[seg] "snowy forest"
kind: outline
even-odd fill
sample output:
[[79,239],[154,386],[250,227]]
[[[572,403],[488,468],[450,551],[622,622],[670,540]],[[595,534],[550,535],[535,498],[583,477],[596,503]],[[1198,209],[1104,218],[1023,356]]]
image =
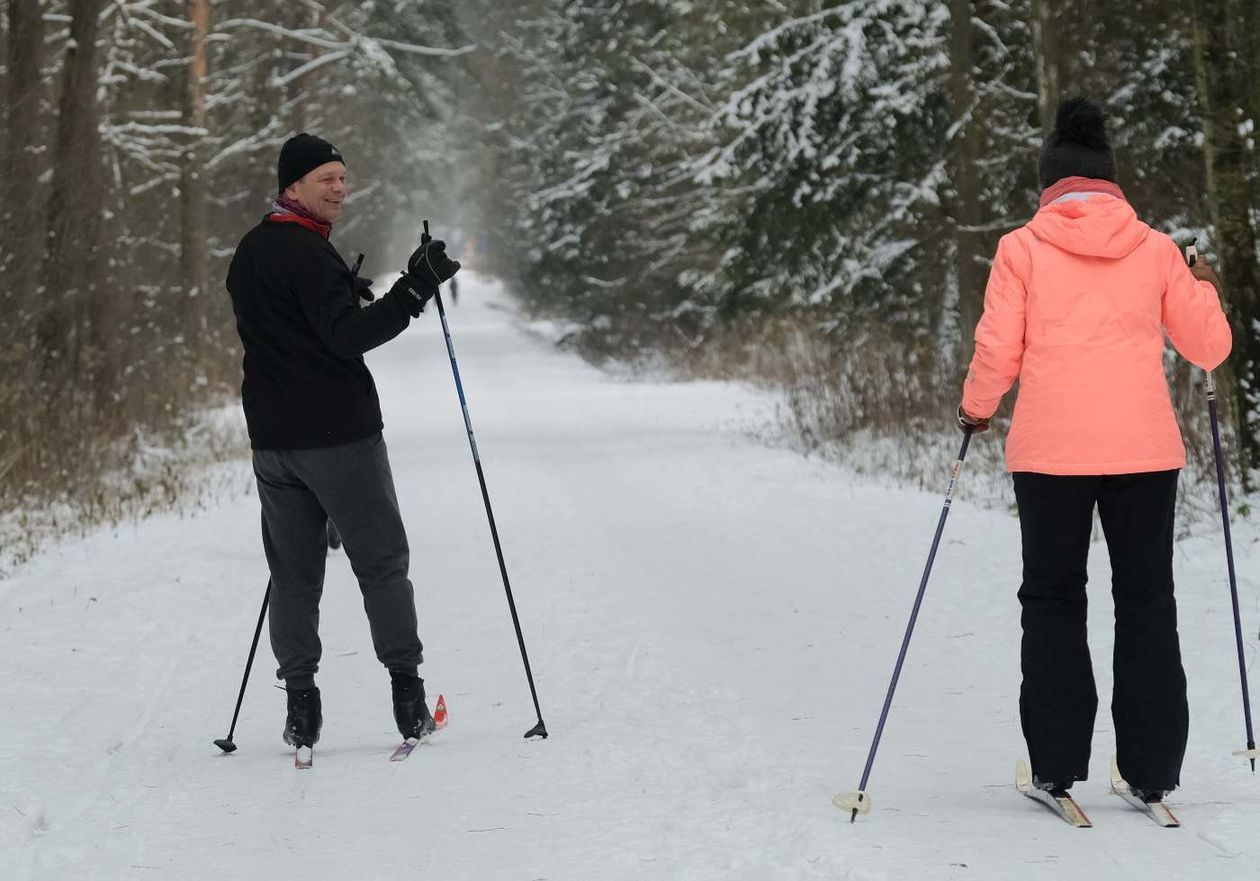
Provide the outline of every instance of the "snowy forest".
[[[1253,121],[1260,115],[1260,4],[1230,0],[1099,2],[1095,0],[988,0],[837,2],[826,0],[517,0],[244,3],[237,0],[5,0],[0,76],[6,197],[0,207],[5,320],[0,331],[0,512],[58,503],[80,517],[109,519],[126,505],[153,506],[179,491],[180,456],[212,456],[223,438],[201,436],[197,414],[236,400],[240,357],[222,277],[235,243],[271,203],[277,147],[294,131],[320,132],[346,154],[353,192],[334,238],[344,254],[367,253],[366,275],[396,271],[424,216],[479,243],[479,268],[500,276],[535,315],[564,323],[563,341],[591,359],[664,366],[688,375],[742,378],[783,390],[792,428],[807,446],[841,445],[859,429],[902,439],[949,429],[995,243],[1036,209],[1036,155],[1061,96],[1088,94],[1108,109],[1122,187],[1144,220],[1201,250],[1220,269],[1237,344],[1222,377],[1232,478],[1250,490],[1260,458],[1260,182]],[[1193,469],[1211,467],[1201,375],[1168,358]]]
[[529,879],[737,881],[1111,881],[1116,878],[1260,880],[1260,784],[1252,707],[1260,628],[1260,0],[0,0],[0,645],[0,880]]

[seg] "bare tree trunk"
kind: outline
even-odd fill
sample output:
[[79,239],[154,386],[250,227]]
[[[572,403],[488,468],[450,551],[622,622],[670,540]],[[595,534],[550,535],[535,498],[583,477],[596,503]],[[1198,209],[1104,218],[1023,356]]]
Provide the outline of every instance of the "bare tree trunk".
[[6,282],[0,287],[0,303],[7,318],[5,324],[14,331],[6,337],[16,342],[16,332],[28,326],[28,318],[35,310],[38,302],[35,288],[38,280],[42,247],[39,219],[41,215],[39,176],[39,108],[42,91],[41,72],[43,29],[39,0],[9,0],[8,9],[9,17],[5,130],[7,135],[4,155],[5,213],[0,230],[5,246],[0,252],[0,270]]
[[1260,335],[1255,331],[1260,321],[1260,265],[1257,261],[1257,233],[1251,218],[1252,206],[1256,204],[1255,158],[1248,145],[1246,110],[1251,95],[1245,60],[1246,21],[1241,0],[1195,0],[1193,8],[1196,77],[1204,126],[1204,150],[1211,211],[1225,292],[1234,329],[1234,347],[1231,359],[1237,396],[1238,434],[1243,449],[1243,487],[1250,489],[1249,471],[1260,466]]
[[50,192],[44,277],[47,291],[40,330],[40,342],[46,365],[55,373],[60,384],[77,377],[81,367],[89,298],[107,294],[97,289],[91,269],[99,246],[102,194],[101,156],[97,99],[98,76],[96,43],[100,13],[104,0],[70,0],[70,38],[66,44]]
[[[1245,80],[1251,85],[1249,98],[1248,113],[1253,126],[1252,137],[1256,137],[1256,128],[1260,126],[1260,4],[1253,2],[1244,5],[1243,14],[1243,28],[1240,36],[1243,43],[1243,56],[1246,66]],[[1260,159],[1253,150],[1253,171],[1260,175]]]
[[[186,350],[193,356],[204,347],[209,306],[207,196],[204,142],[205,134],[190,135],[183,161],[181,187],[181,272],[185,310],[184,336]],[[184,109],[184,125],[189,128],[204,131],[206,125],[205,84],[208,68],[207,39],[211,16],[211,0],[186,0],[186,16],[193,26],[189,34],[189,60]]]
[[979,163],[982,146],[982,133],[973,78],[975,59],[971,0],[950,0],[951,19],[950,36],[950,105],[955,128],[951,160],[953,167],[954,191],[949,212],[956,243],[959,327],[962,338],[960,351],[964,364],[970,360],[974,347],[974,331],[983,309],[983,298],[987,276],[984,261],[987,256],[985,236],[979,231],[981,216],[981,183]]
[[1032,0],[1032,27],[1034,62],[1036,71],[1038,116],[1043,134],[1048,134],[1053,127],[1056,109],[1060,99],[1062,74],[1058,32],[1054,12],[1057,4],[1052,0]]
[[[326,132],[319,131],[321,113],[311,105],[309,86],[316,81],[317,70],[312,70],[282,87],[281,92],[283,102],[291,105],[290,120],[294,132],[306,131],[328,137]],[[294,29],[311,28],[322,28],[326,21],[326,13],[322,7],[315,9],[308,9],[299,4],[292,4],[289,8],[291,16],[285,16],[286,25]],[[320,53],[318,46],[309,45],[303,47],[302,51],[309,53],[309,60],[314,60]]]

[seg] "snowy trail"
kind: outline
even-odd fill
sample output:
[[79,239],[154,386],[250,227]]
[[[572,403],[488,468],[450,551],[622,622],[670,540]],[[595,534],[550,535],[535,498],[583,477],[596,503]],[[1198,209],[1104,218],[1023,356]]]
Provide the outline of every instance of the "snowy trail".
[[[382,395],[391,459],[411,542],[431,701],[445,692],[452,725],[400,766],[385,761],[395,743],[386,677],[373,658],[356,586],[343,554],[330,556],[323,608],[325,728],[313,771],[297,773],[279,736],[284,710],[265,636],[230,757],[210,745],[225,732],[266,579],[254,496],[229,500],[193,517],[164,516],[59,546],[0,583],[0,877],[8,879],[445,879],[1111,878],[1260,876],[1260,783],[1230,751],[1243,746],[1236,669],[1220,540],[1209,534],[1182,542],[1177,553],[1183,646],[1191,685],[1192,731],[1182,788],[1171,801],[1187,828],[1163,831],[1108,794],[1110,613],[1105,546],[1094,546],[1091,631],[1101,699],[1092,778],[1074,790],[1097,828],[1074,831],[1013,790],[1013,763],[1024,751],[1018,723],[1018,525],[1008,513],[969,505],[965,472],[870,787],[876,810],[853,826],[829,799],[856,785],[941,502],[940,493],[891,488],[749,439],[772,405],[748,390],[720,383],[637,383],[615,380],[523,331],[495,286],[468,282],[450,323],[551,739],[523,742],[533,717],[435,314],[370,358]],[[1260,624],[1257,531],[1237,526],[1249,659]],[[940,491],[957,438],[943,433]]]

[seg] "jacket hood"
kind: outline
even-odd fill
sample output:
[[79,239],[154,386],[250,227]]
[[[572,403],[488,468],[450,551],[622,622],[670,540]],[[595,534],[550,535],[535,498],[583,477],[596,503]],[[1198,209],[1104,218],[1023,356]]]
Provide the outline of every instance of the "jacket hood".
[[1026,226],[1039,239],[1071,253],[1083,256],[1116,259],[1125,257],[1142,243],[1151,230],[1147,224],[1139,220],[1130,204],[1125,200],[1108,196],[1096,196],[1085,199],[1072,199],[1053,203],[1040,209]]

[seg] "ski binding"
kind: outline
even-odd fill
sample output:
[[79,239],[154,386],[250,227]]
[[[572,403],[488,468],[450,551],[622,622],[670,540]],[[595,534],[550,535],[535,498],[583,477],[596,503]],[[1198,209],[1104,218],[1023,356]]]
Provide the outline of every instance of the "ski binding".
[[1070,825],[1079,828],[1091,828],[1092,824],[1088,817],[1070,795],[1057,798],[1047,791],[1034,786],[1030,772],[1023,759],[1017,761],[1016,770],[1016,786],[1022,794],[1048,807]]
[[1168,828],[1180,827],[1180,821],[1162,801],[1148,803],[1143,801],[1132,793],[1130,786],[1121,776],[1115,757],[1111,761],[1111,791],[1131,805],[1144,813],[1160,826]]

